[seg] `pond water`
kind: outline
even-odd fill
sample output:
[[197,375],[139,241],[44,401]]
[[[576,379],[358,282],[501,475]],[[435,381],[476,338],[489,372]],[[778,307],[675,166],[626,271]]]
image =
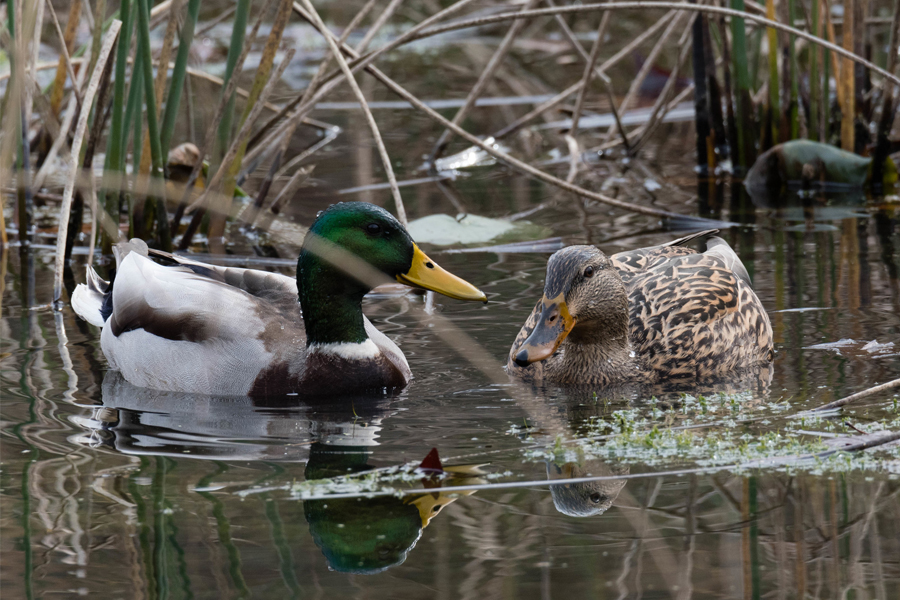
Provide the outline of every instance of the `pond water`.
[[[2,453],[0,479],[4,597],[199,598],[897,598],[900,594],[900,455],[896,445],[856,455],[758,468],[747,461],[823,450],[828,439],[900,425],[897,399],[882,394],[822,418],[794,419],[802,411],[900,376],[900,213],[896,199],[833,198],[759,207],[741,190],[694,179],[692,124],[665,125],[639,165],[610,161],[594,164],[596,187],[683,214],[734,222],[721,234],[739,253],[772,320],[777,348],[773,369],[754,380],[695,390],[609,391],[522,387],[509,380],[502,369],[510,344],[541,293],[548,253],[451,252],[422,243],[431,257],[489,294],[488,306],[436,297],[433,311],[419,294],[367,297],[365,314],[404,350],[416,378],[395,397],[259,404],[246,399],[167,394],[132,387],[106,367],[97,329],[76,317],[69,306],[52,312],[52,252],[42,247],[11,251],[4,261],[2,336]],[[425,183],[403,190],[411,219],[460,209],[493,218],[542,207],[526,219],[566,243],[595,243],[608,253],[670,241],[689,229],[587,203],[491,165],[473,170],[453,183]],[[337,192],[383,180],[370,138],[355,112],[316,112],[315,116],[345,128],[336,140],[315,157],[314,187],[301,190],[287,212],[302,225],[334,200],[367,200],[392,208],[388,191]],[[401,180],[422,177],[419,166],[440,132],[408,110],[378,111]],[[265,266],[258,257],[296,259],[297,244],[264,244],[235,230],[229,239],[230,259],[293,274],[293,266]],[[439,478],[400,467],[420,464],[436,448],[442,465],[466,465]],[[549,486],[552,479],[605,475],[593,483]],[[84,255],[77,255],[67,286],[83,280]],[[476,114],[485,123],[505,109],[491,109]],[[453,493],[441,488],[473,485],[477,488]],[[427,494],[381,493],[426,488]]]

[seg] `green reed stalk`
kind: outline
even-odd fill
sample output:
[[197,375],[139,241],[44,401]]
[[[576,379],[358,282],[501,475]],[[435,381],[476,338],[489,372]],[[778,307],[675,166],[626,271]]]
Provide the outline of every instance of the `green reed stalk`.
[[703,37],[704,15],[698,15],[692,26],[692,61],[695,87],[694,93],[697,165],[702,175],[706,176],[714,166],[710,164],[710,135],[711,131],[709,110],[708,81],[706,70],[708,62],[705,56],[705,47]]
[[829,128],[831,107],[830,88],[831,60],[831,52],[827,51],[823,52],[821,109],[820,122],[820,141],[825,142],[829,142]]
[[[769,60],[769,112],[771,116],[771,127],[773,144],[777,144],[779,139],[780,92],[779,85],[778,56],[779,51],[778,44],[778,32],[773,28],[767,28]],[[775,10],[774,0],[766,0],[766,17],[773,21],[777,20]]]
[[[133,0],[122,0],[120,7],[120,17],[123,23],[119,36],[116,59],[114,90],[110,130],[104,168],[104,179],[109,172],[116,173],[117,185],[113,193],[107,194],[106,186],[101,185],[98,196],[98,204],[104,207],[118,225],[119,208],[125,163],[124,143],[126,136],[123,121],[125,112],[127,64],[131,40],[131,35],[134,25],[134,13],[131,9]],[[101,227],[101,251],[106,254],[111,251],[112,238]]]
[[[222,90],[225,90],[231,77],[238,59],[242,52],[250,8],[250,0],[238,0],[231,39],[226,64],[225,74],[223,78]],[[218,167],[218,162],[221,158],[221,154],[228,148],[232,133],[235,104],[235,94],[232,94],[225,109],[218,131],[217,144],[213,152],[210,168],[211,173],[216,171]]]
[[[810,95],[809,102],[808,131],[808,138],[815,141],[819,139],[819,133],[818,129],[819,121],[819,95],[820,89],[818,85],[818,58],[820,50],[818,46],[810,45],[808,49],[809,55],[809,87]],[[820,5],[819,0],[812,0],[811,7],[811,34],[815,36],[819,36],[819,15]]]
[[189,0],[187,16],[180,33],[178,51],[172,75],[169,93],[166,101],[161,134],[161,145],[164,152],[169,150],[174,131],[179,106],[184,84],[190,47],[192,43],[195,29],[199,14],[200,0]]
[[[739,123],[737,127],[737,147],[738,166],[747,167],[749,159],[746,141],[750,134],[750,101],[749,103],[750,81],[748,70],[748,60],[745,25],[744,19],[736,17],[731,19],[732,41],[732,71],[735,77],[734,86],[735,111]],[[744,0],[731,0],[731,8],[741,11],[745,10]]]
[[[800,137],[799,118],[799,69],[797,57],[795,35],[789,34],[789,55],[791,72],[790,111],[789,119],[790,123],[791,139],[796,139]],[[788,12],[791,25],[796,22],[796,0],[788,0]]]
[[[129,133],[133,132],[134,137],[132,164],[139,165],[142,148],[141,140],[142,132],[143,89],[142,78],[135,75],[141,71],[142,54],[138,52],[135,56],[131,80],[122,127],[122,132],[120,137],[121,151],[119,162],[115,166],[123,178],[123,187]],[[137,222],[134,218],[137,207],[133,189],[129,196],[129,237],[144,237],[144,228],[142,223]],[[133,10],[137,9],[137,5],[133,5]]]
[[132,76],[123,124],[124,129],[122,135],[123,150],[122,167],[127,160],[127,149],[128,135],[132,134],[132,164],[139,164],[142,150],[141,135],[143,104],[143,78],[136,75],[142,68],[142,56],[139,52],[135,57]]
[[762,43],[764,30],[762,28],[758,28],[753,33],[751,45],[754,50],[750,71],[750,89],[755,90],[759,88],[759,80],[760,64],[762,49]]
[[[147,125],[151,151],[150,197],[155,198],[158,233],[161,246],[165,251],[171,251],[172,243],[164,199],[163,178],[164,161],[162,155],[159,126],[157,118],[154,80],[153,75],[149,28],[149,17],[148,0],[138,0],[138,8],[137,15],[140,47],[139,53],[144,55],[141,66],[142,73],[136,74],[143,78],[144,93],[146,106]],[[135,148],[140,144],[139,138],[136,138]]]

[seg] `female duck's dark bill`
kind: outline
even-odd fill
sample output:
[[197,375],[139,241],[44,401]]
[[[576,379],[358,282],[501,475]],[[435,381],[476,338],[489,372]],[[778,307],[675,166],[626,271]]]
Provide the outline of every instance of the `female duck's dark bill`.
[[564,299],[564,294],[560,293],[557,297],[550,299],[543,297],[540,317],[532,332],[517,351],[514,359],[517,365],[524,367],[531,363],[544,360],[552,356],[562,342],[571,331],[575,324],[575,320],[569,312]]
[[480,290],[464,280],[446,271],[431,260],[421,251],[417,245],[413,244],[414,252],[412,263],[407,273],[395,276],[400,283],[437,292],[452,298],[462,300],[474,300],[487,302],[486,295]]

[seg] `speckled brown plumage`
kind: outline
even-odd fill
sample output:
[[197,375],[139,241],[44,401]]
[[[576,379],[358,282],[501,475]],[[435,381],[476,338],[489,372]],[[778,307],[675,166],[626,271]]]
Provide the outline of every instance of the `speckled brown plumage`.
[[[625,252],[608,257],[592,246],[573,246],[560,251],[550,258],[544,294],[513,343],[508,362],[509,372],[531,380],[576,384],[608,384],[618,382],[704,381],[770,362],[773,356],[773,336],[768,316],[750,285],[749,276],[733,250],[721,238],[711,237],[706,252],[700,253],[679,244],[713,232],[703,232],[665,245]],[[538,362],[521,365],[536,336],[531,333],[544,326],[540,315],[553,305],[552,299],[562,300],[576,323],[552,356]],[[584,276],[588,267],[594,272],[588,277]]]

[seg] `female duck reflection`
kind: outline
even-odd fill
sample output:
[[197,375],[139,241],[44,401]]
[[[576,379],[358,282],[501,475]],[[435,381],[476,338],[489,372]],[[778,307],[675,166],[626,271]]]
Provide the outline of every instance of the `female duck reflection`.
[[[611,507],[626,483],[627,479],[602,479],[596,481],[550,485],[550,491],[555,508],[561,513],[574,517],[588,517],[603,514]],[[587,477],[612,477],[629,474],[630,470],[627,465],[611,465],[599,459],[581,459],[563,463],[547,461],[547,476],[549,480],[566,479],[575,479]]]
[[[295,403],[287,407],[245,397],[220,397],[160,391],[132,386],[116,371],[108,372],[103,382],[103,406],[95,408],[91,417],[73,417],[74,421],[88,431],[75,440],[93,447],[106,446],[128,455],[193,458],[232,462],[257,461],[288,463],[306,462],[305,479],[311,481],[349,475],[378,468],[370,462],[384,420],[395,412],[392,398],[374,397],[332,398],[323,404]],[[290,501],[278,502],[284,524],[304,521],[287,516],[301,506],[312,537],[333,570],[356,573],[377,573],[402,563],[421,536],[423,530],[443,507],[472,492],[449,495],[439,491],[442,486],[484,483],[477,465],[442,466],[434,449],[420,465],[425,474],[414,486],[434,488],[432,493],[414,496]],[[288,538],[289,545],[301,543],[299,534]],[[439,479],[429,475],[444,475]]]

